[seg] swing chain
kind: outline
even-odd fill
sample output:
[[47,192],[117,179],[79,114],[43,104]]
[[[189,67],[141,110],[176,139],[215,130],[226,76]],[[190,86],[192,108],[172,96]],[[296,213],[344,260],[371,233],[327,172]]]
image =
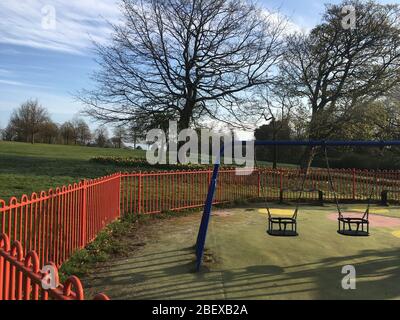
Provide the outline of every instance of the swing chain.
[[[370,211],[371,206],[371,202],[374,194],[378,185],[379,180],[378,178],[378,174],[380,171],[380,161],[378,161],[377,164],[374,175],[374,181],[371,192],[369,196],[368,201],[367,208],[364,214],[363,219],[365,218],[368,219]],[[379,156],[378,159],[379,159],[383,158],[384,150],[384,145],[380,146]]]
[[326,144],[323,144],[324,153],[326,164],[328,176],[328,179],[331,190],[333,193],[334,199],[339,216],[339,218],[342,218],[343,217],[341,207],[340,207],[336,191],[334,185],[331,170],[329,162],[328,153],[327,149]]
[[[296,219],[297,217],[300,206],[301,199],[303,194],[309,171],[310,170],[313,159],[313,154],[315,150],[315,146],[313,146],[311,150],[310,156],[308,160],[306,169],[302,179],[300,193],[298,199],[297,197],[296,206],[292,219]],[[265,196],[264,196],[267,213],[270,219],[272,217],[269,205],[268,196],[266,192],[265,191]],[[261,189],[263,195],[265,190],[265,189],[261,178]],[[300,177],[302,172],[302,170],[300,169],[298,177]],[[261,169],[258,169],[261,174]]]
[[[330,167],[328,154],[327,149],[325,144],[322,146],[324,147],[324,151],[327,169],[329,183],[334,196],[334,200],[339,214],[339,218],[343,218],[341,207],[340,207],[336,191],[334,187],[334,185]],[[371,206],[371,202],[376,189],[376,187],[378,183],[378,173],[380,170],[380,163],[378,160],[377,166],[375,170],[374,177],[374,182],[369,195],[367,206],[366,210],[362,218],[368,220]],[[383,157],[384,146],[382,145],[380,148],[380,157],[377,158],[379,158]]]
[[310,152],[310,156],[309,156],[307,164],[303,178],[300,191],[299,196],[297,199],[296,207],[292,218],[294,219],[298,218],[297,217],[300,206],[301,199],[304,192],[305,186],[311,166],[314,156],[315,146],[313,146]]

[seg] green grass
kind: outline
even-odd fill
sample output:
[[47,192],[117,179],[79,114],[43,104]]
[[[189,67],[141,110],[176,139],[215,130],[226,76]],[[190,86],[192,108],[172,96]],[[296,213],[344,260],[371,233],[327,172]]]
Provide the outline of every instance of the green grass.
[[100,263],[108,261],[117,258],[128,257],[130,253],[139,247],[145,245],[143,238],[146,229],[142,231],[139,229],[150,225],[158,221],[169,220],[173,218],[187,216],[192,214],[198,210],[188,210],[184,212],[165,212],[161,214],[153,215],[126,215],[123,218],[112,223],[99,233],[94,241],[89,244],[83,249],[76,251],[62,266],[60,270],[60,278],[63,283],[69,276],[74,275],[80,277],[86,276]]
[[17,143],[13,142],[0,142],[0,199],[8,200],[10,197],[15,196],[19,197],[24,194],[29,194],[46,190],[67,184],[77,182],[85,178],[96,178],[119,171],[132,170],[132,168],[117,167],[113,165],[94,164],[89,161],[94,156],[145,157],[145,151],[139,151],[120,149],[110,149],[73,146]]
[[129,235],[134,235],[137,225],[138,224],[125,218],[124,220],[114,222],[107,226],[104,230],[99,233],[94,241],[86,246],[85,248],[77,251],[72,255],[70,259],[63,264],[60,270],[60,275],[61,281],[65,281],[70,275],[82,276],[90,272],[91,268],[100,262],[105,262],[111,257],[118,256],[118,257],[127,255],[130,249],[130,246],[122,240]]
[[[145,151],[118,149],[110,149],[89,147],[57,145],[20,143],[16,142],[8,142],[0,141],[0,199],[7,201],[13,196],[20,197],[24,194],[30,195],[33,192],[38,192],[80,181],[85,178],[97,178],[102,176],[120,171],[131,171],[136,170],[134,166],[124,166],[112,164],[103,164],[90,161],[91,158],[98,157],[145,158]],[[138,170],[147,170],[141,166]],[[149,165],[148,170],[154,170]]]
[[[392,231],[400,228],[378,227],[371,226],[371,237],[347,237],[337,234],[337,222],[328,218],[329,213],[335,212],[334,206],[316,207],[303,207],[299,215],[298,222],[299,237],[293,238],[270,237],[266,233],[266,216],[258,212],[259,206],[252,204],[245,207],[221,210],[223,214],[213,216],[207,237],[205,263],[200,273],[194,273],[194,245],[200,219],[200,213],[150,224],[141,229],[143,245],[132,251],[125,257],[112,257],[91,270],[91,274],[83,279],[89,297],[98,292],[104,292],[114,299],[400,299],[400,290],[398,283],[400,276],[400,239],[393,236]],[[346,264],[355,266],[357,275],[356,290],[342,290],[341,283],[343,278],[342,269]]]

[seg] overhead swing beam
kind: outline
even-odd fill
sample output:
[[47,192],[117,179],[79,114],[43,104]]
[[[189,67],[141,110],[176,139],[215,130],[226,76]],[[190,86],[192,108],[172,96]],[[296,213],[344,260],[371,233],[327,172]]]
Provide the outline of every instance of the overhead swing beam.
[[[328,140],[326,141],[322,140],[308,141],[292,141],[288,140],[276,141],[267,141],[257,140],[253,142],[257,146],[286,146],[290,145],[295,146],[332,146],[330,147],[337,146],[355,146],[374,147],[378,147],[393,146],[397,145],[400,146],[400,140],[386,141],[336,141],[332,140],[332,141]],[[243,141],[237,143],[243,145],[251,141]]]
[[[306,146],[315,147],[319,146],[326,147],[353,146],[373,147],[400,146],[400,140],[384,141],[344,141],[326,140],[292,141],[288,140],[276,141],[271,141],[257,140],[255,141],[244,141],[236,142],[235,145],[245,145],[248,143],[254,143],[255,146]],[[205,203],[202,217],[196,244],[196,270],[199,271],[203,258],[204,250],[208,227],[212,209],[212,204],[216,188],[220,165],[220,158],[225,149],[222,145],[213,170],[213,174],[209,185],[207,197]]]

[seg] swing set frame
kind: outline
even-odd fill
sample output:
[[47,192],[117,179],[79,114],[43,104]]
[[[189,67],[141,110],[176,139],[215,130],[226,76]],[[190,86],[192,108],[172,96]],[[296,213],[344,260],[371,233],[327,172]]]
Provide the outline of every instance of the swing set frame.
[[[220,167],[220,162],[221,156],[225,149],[223,145],[214,165],[212,177],[209,186],[199,230],[195,247],[196,255],[196,270],[200,271],[203,258],[207,234],[209,224],[212,210],[212,205],[215,193]],[[327,141],[321,140],[299,141],[272,141],[256,140],[254,142],[254,146],[306,146],[314,148],[317,147],[323,147],[325,151],[327,147],[355,146],[366,147],[377,147],[382,149],[388,146],[400,146],[400,140],[384,141]],[[338,207],[339,213],[339,231],[341,230],[340,226],[340,222],[345,223],[343,224],[350,223],[355,219],[350,220],[342,216],[339,205]],[[246,145],[247,141],[235,142],[235,145]],[[368,217],[369,211],[369,203],[366,213],[366,217]],[[365,214],[361,221],[362,223],[365,219]],[[338,206],[338,202],[336,198],[336,203]]]

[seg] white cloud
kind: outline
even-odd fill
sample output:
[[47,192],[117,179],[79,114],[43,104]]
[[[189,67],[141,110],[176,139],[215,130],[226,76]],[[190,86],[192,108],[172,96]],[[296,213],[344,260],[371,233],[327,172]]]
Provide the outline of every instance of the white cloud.
[[10,80],[8,80],[0,79],[0,84],[2,84],[14,86],[22,86],[25,85],[21,82]]
[[305,26],[305,24],[304,23],[300,25],[294,21],[292,17],[288,17],[277,11],[273,11],[268,9],[264,9],[261,13],[265,16],[266,20],[273,24],[279,25],[284,28],[283,31],[283,35],[288,35],[296,33],[307,33],[313,28],[310,26]]
[[12,72],[10,71],[8,71],[10,70],[0,68],[0,75],[9,74]]
[[[118,0],[25,0],[21,1],[9,0],[0,0],[0,43],[7,44],[21,45],[31,47],[72,53],[77,54],[88,54],[88,50],[92,45],[93,40],[103,43],[108,40],[111,29],[107,21],[115,23],[119,20],[121,14],[119,9]],[[45,25],[52,16],[44,8],[55,8],[56,23],[55,30],[43,28],[43,21]],[[287,33],[308,31],[292,21],[287,20]],[[277,22],[285,18],[279,13],[265,9],[265,12],[273,22]]]
[[[117,0],[55,0],[51,1],[45,0],[26,0],[22,1],[8,0],[2,0],[0,3],[0,43],[28,46],[30,47],[60,51],[79,54],[84,54],[92,44],[92,40],[103,42],[107,39],[111,30],[107,21],[114,22],[118,20],[120,15]],[[55,30],[43,28],[43,22],[46,26],[47,18],[51,19],[51,15],[41,10],[47,6],[52,6],[55,10],[56,21]]]
[[23,82],[6,79],[0,79],[0,84],[17,87],[26,87],[39,88],[46,89],[50,88],[48,86],[44,86],[32,84],[26,83]]

